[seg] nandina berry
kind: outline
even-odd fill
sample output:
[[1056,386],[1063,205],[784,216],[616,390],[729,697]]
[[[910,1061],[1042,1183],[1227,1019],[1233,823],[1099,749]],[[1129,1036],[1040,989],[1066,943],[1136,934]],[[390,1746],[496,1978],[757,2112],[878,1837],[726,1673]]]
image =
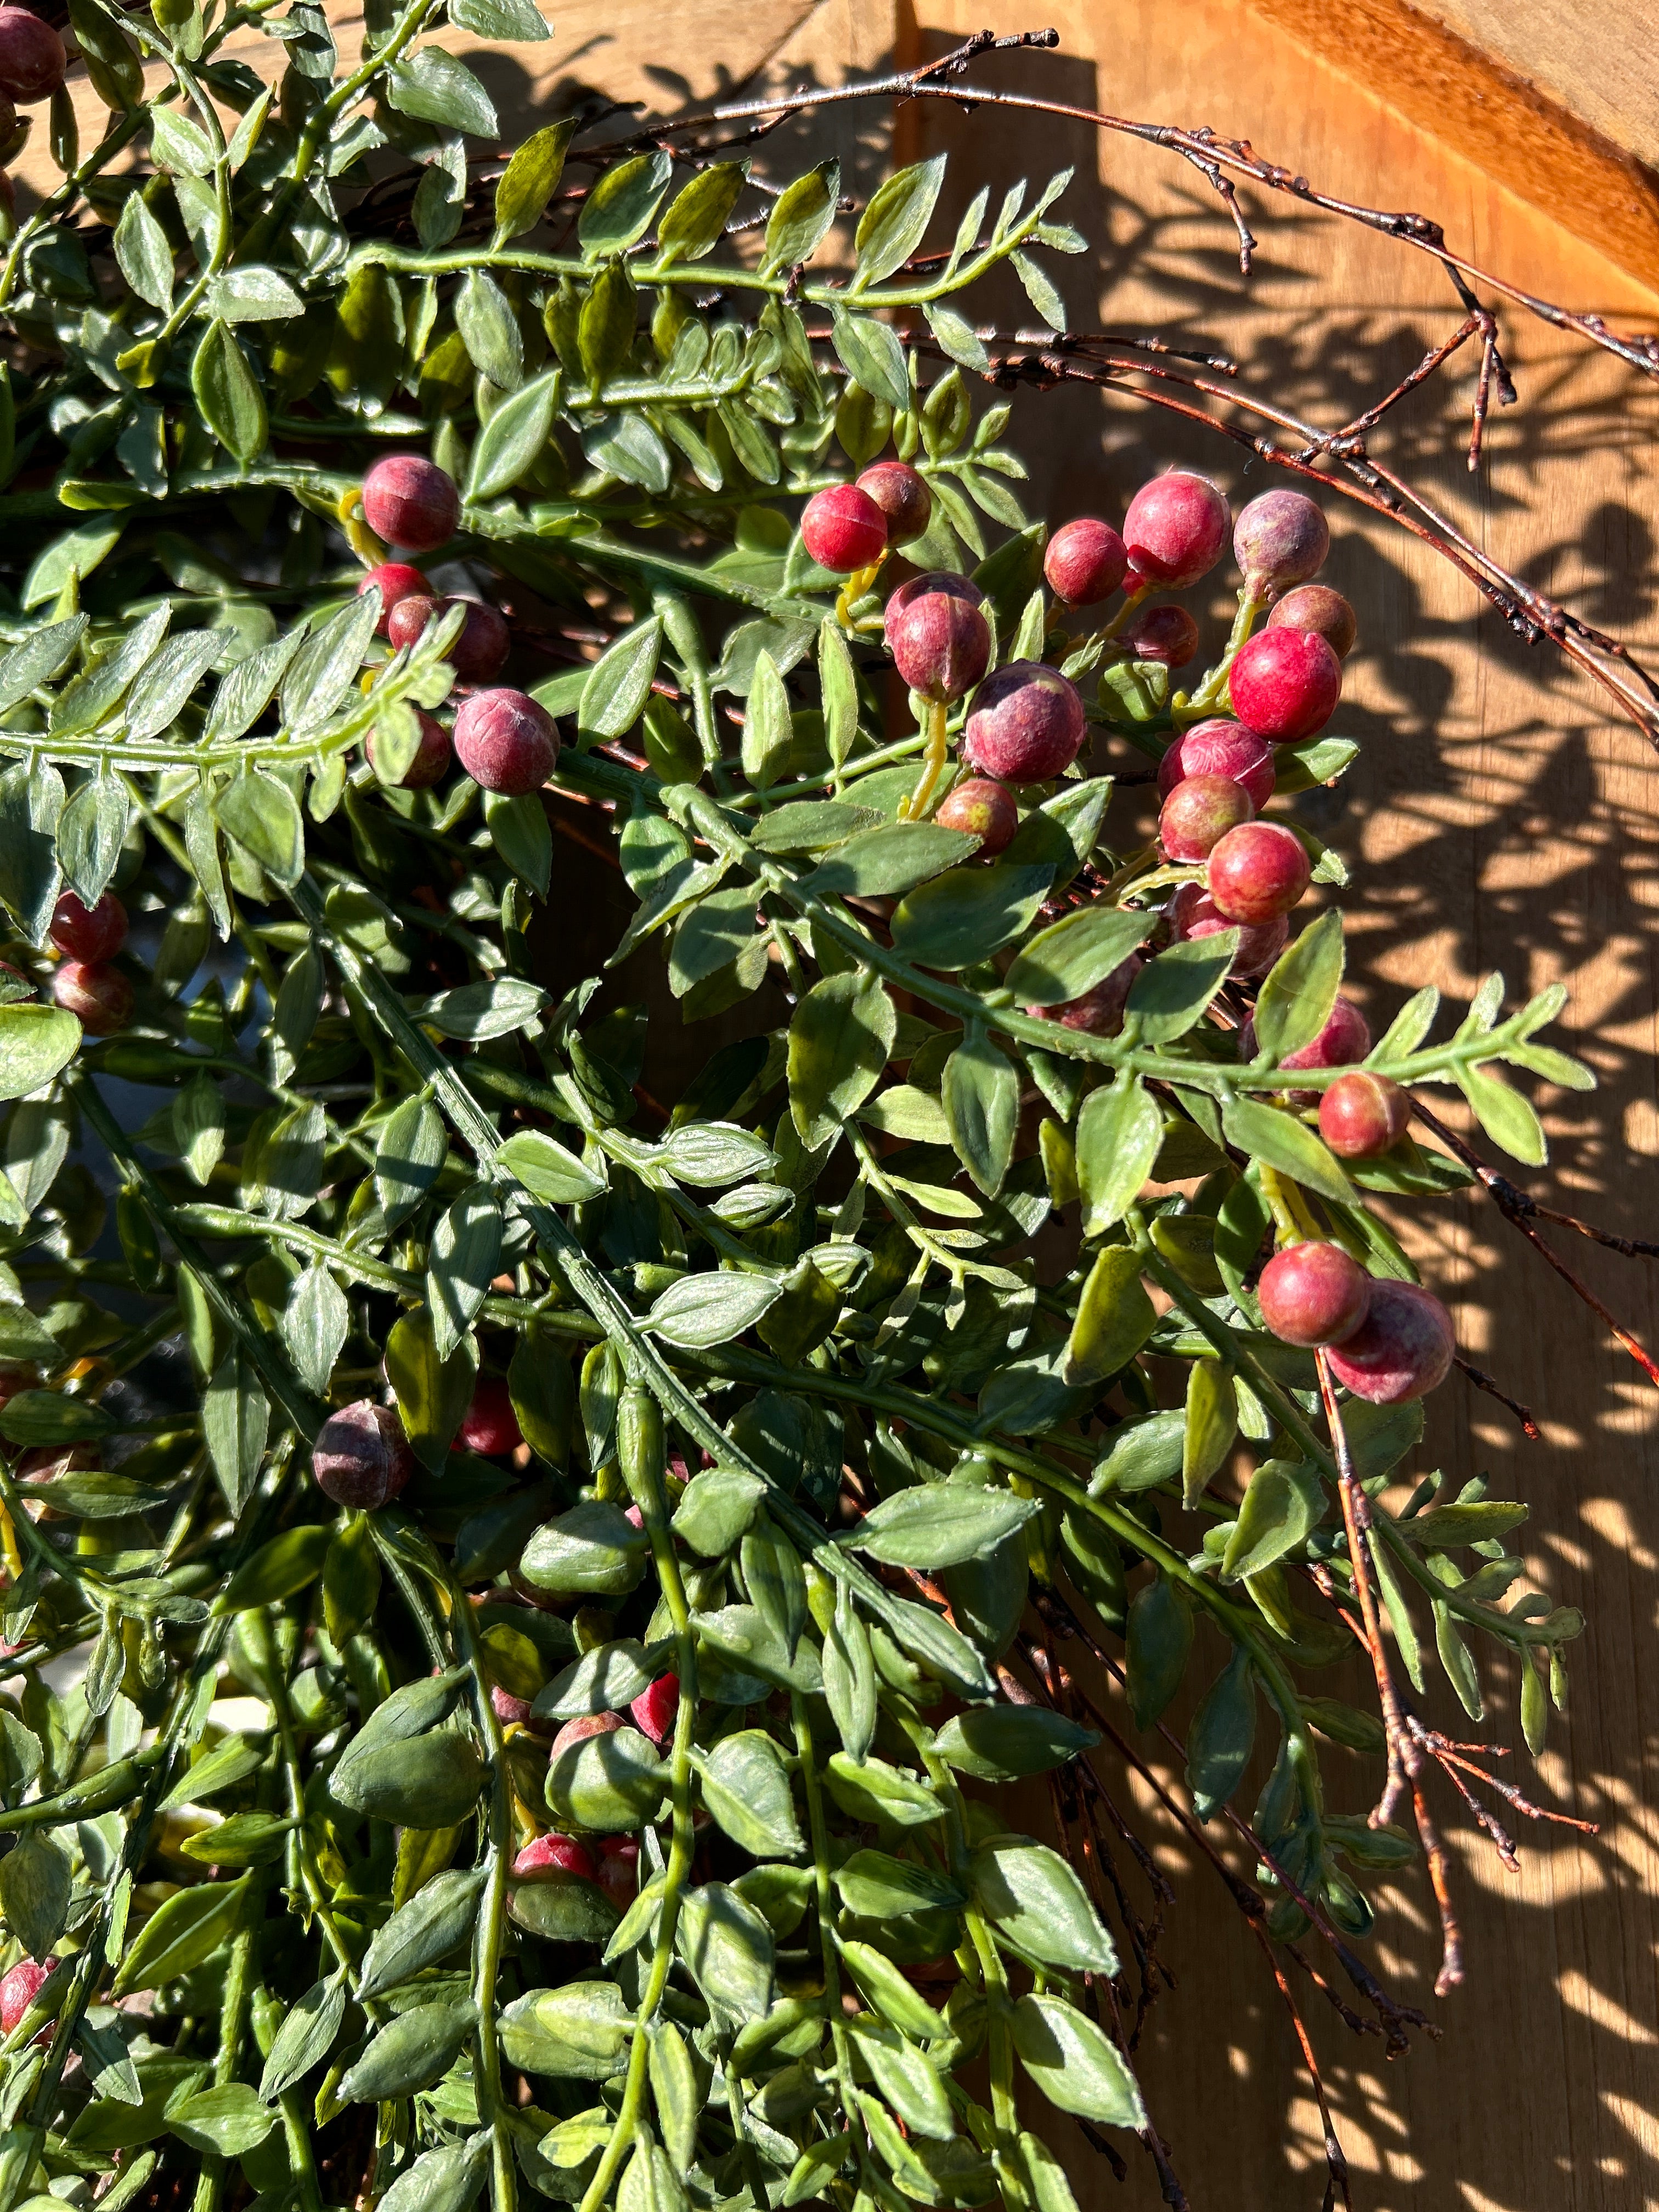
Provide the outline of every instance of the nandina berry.
[[1127,553],[1127,586],[1139,591],[1155,584],[1178,590],[1200,580],[1220,560],[1226,541],[1230,511],[1225,498],[1211,481],[1195,474],[1174,471],[1144,484],[1131,501],[1121,532]]
[[1057,671],[1037,662],[1014,662],[997,670],[980,686],[967,719],[961,750],[963,760],[975,770],[1011,784],[1048,781],[1060,775],[1074,760],[1083,743],[1086,726],[1082,700],[1073,684]]
[[1127,634],[1126,641],[1132,657],[1136,660],[1160,663],[1173,671],[1186,666],[1197,653],[1200,639],[1199,625],[1187,610],[1172,603],[1158,605],[1144,611]]
[[1262,1319],[1270,1332],[1283,1341],[1303,1347],[1332,1345],[1350,1337],[1365,1319],[1372,1294],[1372,1279],[1346,1251],[1333,1243],[1312,1241],[1293,1245],[1276,1254],[1263,1269],[1257,1288]]
[[982,595],[968,579],[945,572],[930,572],[909,580],[890,596],[884,611],[884,641],[902,678],[912,690],[937,703],[949,703],[963,696],[981,680],[990,660],[992,635],[982,610]]
[[599,1885],[618,1910],[625,1910],[637,1894],[640,1847],[637,1840],[623,1835],[602,1838],[601,1855],[597,1878]]
[[1186,777],[1204,775],[1222,775],[1242,785],[1258,811],[1273,793],[1275,780],[1273,749],[1267,740],[1239,722],[1218,718],[1196,724],[1171,742],[1158,767],[1158,788],[1165,797]]
[[1176,863],[1204,860],[1228,831],[1252,819],[1255,812],[1249,794],[1241,784],[1224,775],[1203,774],[1184,777],[1165,799],[1159,816],[1158,837],[1166,859]]
[[[24,1958],[13,1966],[0,1980],[0,2033],[9,2035],[22,2020],[40,1988],[49,1978],[50,1966],[32,1958]],[[20,12],[5,9],[0,14]]]
[[591,1737],[615,1732],[624,1725],[620,1714],[608,1711],[580,1716],[564,1722],[555,1735],[550,1748],[550,1765],[556,1761],[568,1748]]
[[842,483],[822,490],[807,501],[800,520],[800,533],[808,554],[819,567],[836,574],[851,574],[873,565],[882,558],[889,540],[886,516],[870,492],[855,483]]
[[125,1027],[133,1012],[135,994],[131,981],[118,969],[104,963],[65,961],[52,979],[52,995],[57,1004],[77,1016],[84,1030],[95,1036],[109,1036]]
[[318,1433],[312,1449],[313,1472],[319,1486],[331,1501],[353,1510],[371,1510],[389,1503],[403,1491],[413,1471],[413,1458],[396,1410],[365,1398],[331,1413]]
[[453,734],[454,750],[463,769],[484,789],[514,797],[539,789],[550,777],[559,755],[557,724],[534,699],[517,690],[503,687],[476,692],[463,703],[456,716]]
[[1142,954],[1133,952],[1088,991],[1073,1000],[1049,1007],[1029,1006],[1026,1012],[1036,1018],[1053,1019],[1069,1030],[1105,1036],[1115,1036],[1121,1029],[1129,991],[1145,963]]
[[1302,844],[1291,830],[1275,823],[1255,821],[1243,823],[1227,832],[1211,852],[1208,861],[1208,890],[1218,911],[1231,921],[1259,925],[1288,914],[1305,893],[1311,878],[1311,865]]
[[496,608],[469,598],[449,598],[441,604],[444,613],[459,605],[466,610],[461,629],[451,642],[445,656],[454,668],[459,680],[466,684],[488,684],[501,672],[510,651],[511,635],[507,621]]
[[659,1677],[630,1705],[629,1711],[635,1725],[659,1747],[672,1732],[680,1700],[680,1686],[677,1674],[668,1673]]
[[1328,642],[1314,632],[1271,625],[1246,642],[1234,661],[1228,684],[1232,703],[1241,720],[1273,743],[1297,742],[1322,729],[1336,706],[1341,691],[1341,665]]
[[1288,489],[1276,489],[1262,494],[1246,504],[1237,519],[1233,537],[1234,555],[1250,596],[1258,599],[1275,596],[1313,576],[1322,565],[1329,551],[1329,532],[1322,509],[1304,494]]
[[988,857],[1001,854],[1010,845],[1018,827],[1017,805],[1012,794],[1001,784],[988,777],[970,777],[957,782],[935,811],[933,818],[938,824],[978,836],[981,853]]
[[1352,605],[1342,594],[1327,585],[1311,584],[1290,591],[1274,605],[1267,618],[1267,629],[1291,628],[1322,636],[1340,660],[1346,659],[1357,636],[1357,620]]
[[1173,939],[1176,941],[1204,938],[1237,927],[1240,940],[1229,969],[1230,975],[1243,980],[1266,975],[1283,950],[1288,938],[1289,922],[1282,915],[1264,924],[1240,926],[1222,915],[1204,887],[1192,881],[1180,885],[1170,909]]
[[1369,1310],[1358,1330],[1326,1353],[1334,1377],[1355,1395],[1373,1403],[1389,1404],[1415,1400],[1437,1387],[1449,1371],[1456,1351],[1451,1316],[1437,1297],[1418,1285],[1386,1278],[1373,1281]]
[[1378,1157],[1392,1150],[1405,1135],[1410,1119],[1410,1100],[1402,1088],[1389,1079],[1366,1070],[1341,1076],[1324,1091],[1319,1104],[1319,1132],[1330,1150],[1342,1158],[1361,1160]]
[[409,551],[432,552],[447,544],[453,535],[460,520],[461,497],[453,479],[433,462],[417,454],[400,453],[386,456],[374,464],[362,480],[362,505],[368,527],[385,542]]
[[910,542],[925,532],[932,518],[933,497],[926,480],[910,465],[893,459],[875,462],[858,477],[857,485],[880,510],[884,520],[887,544],[896,545]]
[[400,603],[413,597],[428,597],[432,586],[422,571],[408,563],[391,561],[369,569],[357,586],[360,597],[372,587],[379,589],[381,599],[380,614],[376,626],[377,635],[386,637],[392,611]]
[[[449,767],[453,748],[449,732],[432,716],[417,708],[415,711],[420,726],[420,741],[415,756],[400,781],[402,788],[428,788],[441,781]],[[372,728],[364,746],[372,767],[375,759],[375,732]]]
[[516,1855],[512,1869],[515,1880],[544,1878],[556,1874],[572,1874],[593,1881],[597,1873],[596,1862],[586,1846],[576,1839],[554,1832],[536,1837]]
[[1128,554],[1121,535],[1102,519],[1081,516],[1062,526],[1051,538],[1044,553],[1043,576],[1057,599],[1068,606],[1091,605],[1106,599],[1121,586],[1128,563]]
[[502,1456],[516,1450],[524,1440],[505,1377],[483,1375],[478,1380],[471,1402],[459,1426],[459,1437],[465,1449],[484,1456]]
[[48,99],[64,85],[67,64],[66,52],[59,33],[29,9],[22,6],[0,5],[0,88],[15,101],[31,103]]
[[73,890],[67,890],[58,898],[48,929],[50,942],[66,958],[86,964],[112,960],[125,943],[129,923],[126,908],[114,893],[106,890],[89,909]]

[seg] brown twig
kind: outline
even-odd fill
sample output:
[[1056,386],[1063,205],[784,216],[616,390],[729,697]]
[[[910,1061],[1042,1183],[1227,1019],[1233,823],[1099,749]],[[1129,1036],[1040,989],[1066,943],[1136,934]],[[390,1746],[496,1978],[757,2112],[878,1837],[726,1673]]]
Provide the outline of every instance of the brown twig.
[[1475,1387],[1498,1401],[1516,1417],[1528,1441],[1542,1441],[1542,1434],[1529,1407],[1505,1392],[1491,1375],[1460,1353],[1455,1356],[1455,1364]]

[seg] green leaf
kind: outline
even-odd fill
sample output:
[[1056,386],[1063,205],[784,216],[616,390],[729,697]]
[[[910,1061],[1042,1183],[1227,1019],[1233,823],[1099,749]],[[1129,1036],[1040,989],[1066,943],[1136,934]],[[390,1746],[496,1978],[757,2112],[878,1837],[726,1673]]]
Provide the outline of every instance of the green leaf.
[[557,416],[562,385],[562,373],[555,368],[524,385],[502,402],[488,418],[473,448],[464,496],[470,504],[489,501],[514,487],[545,451]]
[[650,1653],[635,1639],[629,1638],[599,1644],[562,1670],[535,1696],[532,1710],[538,1717],[563,1720],[603,1711],[623,1710],[647,1689],[660,1670],[661,1646],[653,1646]]
[[872,397],[901,411],[908,404],[909,384],[902,343],[894,329],[871,316],[854,313],[839,303],[833,308],[831,337],[836,354],[850,377]]
[[229,1611],[277,1604],[308,1586],[320,1573],[333,1532],[327,1524],[311,1523],[289,1529],[267,1541],[232,1576],[222,1594],[222,1603]]
[[654,219],[672,175],[672,161],[668,153],[659,150],[635,155],[604,172],[583,204],[576,231],[584,258],[593,260],[624,252],[643,237]]
[[326,1395],[333,1368],[343,1346],[349,1327],[350,1311],[348,1301],[326,1266],[315,1261],[296,1282],[283,1314],[283,1336],[301,1382],[319,1395]]
[[1118,967],[1147,938],[1151,917],[1099,903],[1080,908],[1042,931],[1026,945],[1008,971],[1004,982],[1019,1003],[1044,1007],[1080,998]]
[[694,1475],[683,1494],[671,1523],[677,1535],[704,1558],[718,1558],[735,1546],[752,1522],[767,1486],[760,1478],[740,1468],[716,1466]]
[[699,1991],[717,2011],[740,2021],[761,2015],[769,2006],[773,1994],[775,1945],[769,1927],[759,1912],[726,1884],[714,1881],[684,1893],[675,1942]]
[[110,1433],[117,1425],[114,1417],[93,1401],[37,1389],[15,1393],[0,1410],[0,1437],[23,1446],[47,1446],[97,1440]]
[[969,1901],[967,1893],[951,1876],[881,1850],[866,1848],[856,1851],[842,1863],[833,1877],[845,1910],[860,1919],[882,1919],[899,1914],[959,1908]]
[[940,1097],[953,1146],[976,1188],[994,1198],[1001,1188],[1012,1160],[1019,1112],[1019,1080],[1013,1064],[979,1023],[972,1023],[963,1043],[945,1062]]
[[1471,1719],[1479,1720],[1484,1717],[1484,1703],[1476,1666],[1449,1607],[1439,1600],[1433,1600],[1431,1606],[1435,1623],[1437,1649],[1442,1665],[1462,1706]]
[[793,739],[789,697],[781,676],[770,653],[763,650],[757,657],[748,696],[741,742],[741,760],[744,778],[757,789],[767,789],[785,768]]
[[1017,1836],[996,1838],[975,1852],[970,1868],[975,1903],[1000,1935],[1026,1957],[1066,1971],[1114,1975],[1119,1965],[1117,1951],[1075,1869],[1054,1850]]
[[837,1584],[834,1617],[824,1639],[823,1665],[823,1691],[831,1715],[848,1756],[856,1765],[868,1754],[877,1723],[877,1695],[872,1652],[867,1631],[857,1611],[846,1583]]
[[[287,279],[276,270],[258,264],[222,270],[212,278],[207,296],[210,312],[224,323],[232,324],[246,321],[279,321],[295,319],[304,313],[306,304]],[[129,206],[138,204],[142,196],[135,195]]]
[[574,2079],[606,2080],[625,2064],[631,2018],[620,1990],[612,1981],[573,1980],[556,1989],[533,1989],[505,2008],[500,2016],[501,2049],[508,2063],[529,2073]]
[[532,0],[449,0],[447,13],[452,22],[491,42],[541,42],[551,37],[550,27]]
[[1457,1081],[1485,1133],[1508,1154],[1529,1166],[1544,1166],[1548,1161],[1547,1142],[1539,1118],[1528,1101],[1489,1069],[1464,1068],[1458,1073]]
[[447,1359],[469,1330],[480,1310],[499,1266],[502,1232],[501,1213],[494,1191],[486,1184],[474,1184],[454,1200],[432,1229],[426,1285],[438,1356]]
[[1166,1708],[1181,1682],[1193,1640],[1194,1626],[1190,1606],[1181,1591],[1161,1572],[1137,1592],[1129,1607],[1127,1633],[1127,1686],[1135,1726],[1143,1730],[1150,1729]]
[[945,2038],[950,2032],[943,2017],[927,2003],[900,1969],[873,1945],[861,1941],[836,1939],[845,1968],[872,2012],[902,2034],[922,2041]]
[[262,2102],[252,2086],[240,2081],[213,2085],[167,2106],[167,2130],[199,2154],[239,2159],[257,2148],[276,2124],[278,2115]]
[[578,725],[583,734],[610,740],[621,737],[634,726],[649,699],[660,655],[663,628],[661,617],[654,617],[626,629],[594,665],[584,687],[578,712]]
[[364,1749],[361,1734],[352,1747],[353,1755],[340,1761],[330,1780],[331,1794],[353,1811],[396,1826],[434,1828],[460,1826],[477,1802],[485,1779],[484,1763],[473,1743],[460,1735],[436,1730],[423,1735]]
[[1139,2129],[1146,2125],[1146,2115],[1134,2077],[1122,2056],[1096,2022],[1058,1996],[1028,1994],[1018,2000],[1012,2012],[1014,2047],[1026,2071],[1054,2106],[1098,2124]]
[[1200,1701],[1188,1732],[1187,1779],[1199,1820],[1206,1822],[1231,1797],[1248,1765],[1254,1745],[1256,1715],[1255,1675],[1249,1653],[1240,1645],[1235,1648],[1230,1662]]
[[1232,1449],[1238,1431],[1237,1402],[1231,1376],[1219,1359],[1199,1358],[1190,1366],[1186,1399],[1182,1468],[1183,1505],[1191,1511],[1214,1474],[1221,1469]]
[[173,253],[162,227],[150,209],[142,191],[135,191],[126,198],[113,237],[113,251],[123,277],[137,295],[164,315],[171,305],[174,275]]
[[650,1543],[643,1529],[635,1528],[619,1507],[605,1500],[589,1499],[556,1516],[537,1532],[526,1548],[520,1565],[522,1576],[535,1588],[555,1596],[622,1595],[635,1586],[645,1571]]
[[46,1959],[64,1930],[72,1889],[72,1869],[66,1853],[49,1836],[25,1833],[0,1863],[0,1905],[8,1928],[33,1958]]
[[493,846],[517,877],[544,900],[550,888],[553,857],[552,835],[540,796],[535,793],[513,796],[492,793],[484,794],[484,813]]
[[421,2154],[398,2175],[380,2201],[379,2212],[467,2212],[483,2186],[487,2169],[491,2134],[488,2129],[481,2129],[463,2142],[450,2142]]
[[663,1291],[641,1322],[669,1342],[690,1349],[707,1349],[732,1340],[755,1324],[781,1295],[782,1285],[776,1278],[748,1273],[716,1272],[688,1274]]
[[418,1460],[436,1473],[443,1468],[450,1443],[471,1400],[477,1364],[477,1348],[468,1335],[447,1356],[440,1355],[432,1315],[422,1308],[403,1314],[393,1325],[386,1342],[385,1367],[405,1434]]
[[343,2021],[347,2000],[343,1972],[313,1984],[284,2015],[264,2064],[258,2088],[259,2099],[270,2105],[329,2055]]
[[114,1978],[112,1992],[117,1998],[131,1992],[155,1989],[185,1974],[208,1958],[235,1926],[249,1887],[246,1878],[233,1883],[208,1883],[182,1889],[166,1900],[143,1924],[128,1947]]
[[759,271],[764,276],[807,263],[834,222],[840,188],[840,164],[830,159],[788,185],[774,203],[768,222]]
[[1315,920],[1282,953],[1261,986],[1254,1013],[1257,1048],[1279,1063],[1317,1036],[1332,1014],[1343,971],[1345,954],[1340,914],[1333,908]]
[[577,1204],[600,1195],[606,1187],[604,1176],[554,1139],[539,1131],[519,1131],[499,1148],[495,1161],[516,1178],[536,1198],[555,1205]]
[[967,319],[953,307],[942,301],[924,302],[923,312],[933,335],[950,360],[975,373],[982,373],[988,368],[989,357],[984,343]]
[[234,777],[219,795],[214,810],[221,827],[284,890],[296,883],[305,864],[305,831],[300,809],[287,785],[256,769]]
[[389,1230],[397,1226],[415,1209],[436,1180],[447,1154],[447,1140],[442,1117],[429,1099],[417,1096],[403,1100],[381,1125],[374,1162],[374,1188]]
[[725,1832],[744,1850],[757,1859],[793,1856],[805,1849],[783,1757],[772,1737],[763,1730],[751,1728],[726,1736],[697,1760],[699,1784],[705,1806]]
[[933,1571],[967,1560],[982,1558],[1023,1526],[1038,1509],[1036,1499],[1022,1498],[1006,1489],[970,1487],[954,1482],[948,1485],[931,1484],[900,1491],[878,1503],[858,1525],[854,1537],[858,1547],[882,1564]]
[[985,1781],[1009,1781],[1053,1770],[1100,1741],[1098,1733],[1043,1706],[998,1705],[974,1709],[956,1715],[937,1735],[934,1746],[939,1757],[965,1773]]
[[500,127],[495,106],[482,83],[463,63],[441,48],[428,44],[394,62],[386,76],[386,96],[397,112],[415,119],[492,140],[498,138]]
[[787,1071],[792,1117],[804,1145],[812,1151],[830,1142],[873,1090],[890,1056],[896,1033],[896,1012],[879,978],[872,973],[851,971],[823,978],[798,1004],[789,1030]]
[[1316,1134],[1291,1113],[1249,1099],[1233,1097],[1224,1103],[1222,1117],[1224,1133],[1231,1144],[1288,1175],[1320,1195],[1344,1203],[1353,1203],[1355,1194],[1341,1166]]
[[1327,1498],[1317,1469],[1307,1462],[1269,1459],[1258,1467],[1252,1474],[1223,1554],[1221,1571],[1224,1580],[1231,1582],[1262,1571],[1302,1546],[1325,1515]]
[[895,912],[890,921],[894,947],[907,961],[927,969],[959,969],[983,960],[1024,933],[1049,890],[1054,872],[1048,866],[1018,866],[1000,863],[987,868],[955,868],[911,890]]
[[1206,938],[1182,940],[1170,945],[1142,968],[1132,985],[1127,1004],[1127,1014],[1139,1020],[1138,1042],[1149,1048],[1165,1044],[1183,1035],[1198,1022],[1227,975],[1238,945],[1237,933],[1228,928]]
[[856,270],[852,289],[854,295],[891,275],[915,252],[933,214],[943,185],[947,157],[941,154],[901,170],[886,179],[871,198],[860,221],[855,237]]
[[234,1519],[239,1517],[252,1492],[264,1455],[269,1425],[270,1403],[250,1360],[235,1346],[228,1352],[210,1379],[202,1401],[203,1437],[217,1480]]
[[520,1032],[538,1012],[548,995],[540,987],[517,976],[501,975],[439,993],[410,1008],[417,1019],[444,1035],[471,1043]]
[[1079,1115],[1075,1151],[1078,1178],[1083,1201],[1084,1236],[1095,1237],[1122,1218],[1149,1177],[1163,1139],[1163,1121],[1157,1106],[1139,1077],[1123,1072],[1109,1085],[1087,1095]]
[[210,320],[192,358],[191,374],[191,389],[202,422],[234,459],[246,464],[264,451],[268,437],[266,407],[261,389],[229,325],[216,319]]
[[695,260],[704,257],[719,242],[748,177],[748,161],[714,163],[701,172],[679,191],[664,216],[659,228],[659,258],[665,263]]
[[945,1807],[924,1778],[870,1755],[860,1765],[839,1750],[831,1755],[825,1771],[826,1784],[837,1806],[854,1820],[902,1827],[930,1824],[945,1818]]
[[539,129],[523,141],[514,150],[496,187],[495,210],[496,243],[503,243],[537,227],[562,179],[568,146],[579,125],[580,117],[574,115]]
[[1045,270],[1024,252],[1015,251],[1011,257],[1012,266],[1039,319],[1054,332],[1063,334],[1067,329],[1067,315],[1063,300]]
[[42,1088],[52,1081],[73,1059],[82,1040],[80,1021],[65,1009],[25,1000],[0,1005],[0,1100],[17,1099]]
[[889,823],[858,834],[820,864],[802,886],[812,897],[820,898],[846,893],[866,898],[904,893],[965,858],[977,848],[979,841],[969,834],[929,823]]
[[842,630],[832,617],[826,617],[820,629],[817,657],[824,726],[825,745],[832,765],[839,769],[847,761],[858,732],[859,702],[855,669]]
[[371,1940],[359,1972],[356,1995],[360,2002],[408,1982],[459,1948],[467,1940],[476,1920],[483,1878],[480,1869],[448,1870],[438,1874],[387,1919]]

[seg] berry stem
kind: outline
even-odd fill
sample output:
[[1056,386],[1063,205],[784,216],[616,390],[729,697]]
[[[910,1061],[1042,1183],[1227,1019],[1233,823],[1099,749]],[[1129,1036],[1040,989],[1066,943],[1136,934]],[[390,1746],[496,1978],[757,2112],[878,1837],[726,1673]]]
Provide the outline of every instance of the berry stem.
[[927,742],[921,776],[901,809],[902,819],[915,821],[921,819],[928,811],[938,781],[946,766],[948,708],[944,702],[930,702],[928,706],[924,727]]
[[1178,732],[1182,724],[1200,720],[1208,714],[1224,697],[1233,660],[1250,635],[1265,602],[1249,592],[1248,586],[1241,589],[1237,612],[1222,658],[1203,679],[1196,691],[1184,699],[1178,694],[1170,707],[1171,720]]

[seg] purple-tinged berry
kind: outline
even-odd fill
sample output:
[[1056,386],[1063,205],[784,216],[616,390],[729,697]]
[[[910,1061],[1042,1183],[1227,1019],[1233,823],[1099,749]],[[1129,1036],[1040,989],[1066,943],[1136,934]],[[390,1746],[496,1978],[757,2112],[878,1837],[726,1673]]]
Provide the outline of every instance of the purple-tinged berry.
[[979,688],[967,719],[961,750],[963,760],[976,771],[1009,783],[1046,781],[1060,776],[1076,757],[1086,732],[1083,702],[1074,686],[1060,672],[1036,662],[1015,662],[999,669]]
[[1334,1243],[1310,1240],[1278,1252],[1264,1268],[1256,1289],[1263,1321],[1269,1331],[1284,1342],[1306,1348],[1338,1343],[1352,1336],[1365,1320],[1372,1296],[1372,1280],[1346,1251]]
[[935,703],[950,703],[965,696],[983,678],[991,655],[991,634],[982,610],[982,593],[965,578],[946,572],[922,574],[901,586],[888,599],[884,618],[884,640],[899,673],[910,690]]
[[1455,1336],[1451,1317],[1439,1298],[1419,1285],[1388,1279],[1374,1280],[1369,1312],[1358,1331],[1326,1353],[1334,1377],[1353,1395],[1373,1403],[1391,1404],[1420,1399],[1446,1378],[1455,1355]]
[[419,454],[392,454],[374,463],[363,479],[362,497],[365,519],[370,529],[386,544],[410,551],[425,553],[437,550],[453,538],[460,519],[461,501],[458,488],[447,472]]
[[1062,526],[1051,538],[1045,552],[1043,567],[1046,581],[1061,604],[1074,607],[1095,605],[1110,596],[1122,583],[1129,557],[1121,535],[1105,521],[1095,517],[1081,517]]
[[1136,493],[1126,514],[1122,535],[1128,556],[1127,587],[1136,592],[1157,586],[1179,590],[1197,582],[1213,568],[1221,557],[1228,538],[1229,509],[1225,498],[1210,480],[1193,473],[1173,471],[1152,480]]
[[801,515],[800,532],[808,554],[819,567],[836,574],[848,574],[872,566],[880,560],[889,543],[886,517],[870,493],[854,483],[829,487],[809,500]]
[[365,1399],[331,1413],[318,1433],[312,1449],[313,1471],[319,1486],[331,1501],[351,1510],[372,1510],[387,1504],[403,1491],[413,1471],[413,1457],[396,1410]]
[[537,702],[521,691],[504,687],[477,692],[465,702],[456,715],[453,737],[455,751],[463,769],[484,789],[509,796],[522,796],[545,785],[559,755],[557,724]]

